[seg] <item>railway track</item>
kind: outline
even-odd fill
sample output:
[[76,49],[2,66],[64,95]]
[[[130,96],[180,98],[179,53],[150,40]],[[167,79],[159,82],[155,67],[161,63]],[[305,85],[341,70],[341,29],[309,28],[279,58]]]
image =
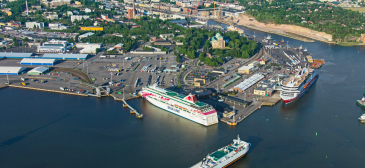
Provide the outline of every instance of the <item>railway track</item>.
[[64,68],[54,67],[54,69],[52,70],[57,71],[69,73],[75,76],[80,78],[83,81],[89,83],[93,83],[89,77],[86,73],[79,70],[77,70],[69,68]]

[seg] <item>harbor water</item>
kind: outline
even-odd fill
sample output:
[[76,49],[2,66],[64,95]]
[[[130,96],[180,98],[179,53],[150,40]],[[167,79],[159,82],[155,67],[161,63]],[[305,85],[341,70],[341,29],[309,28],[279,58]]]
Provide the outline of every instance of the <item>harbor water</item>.
[[[229,144],[239,135],[241,139],[252,144],[251,149],[245,157],[236,163],[233,167],[281,167],[364,167],[365,131],[365,124],[359,123],[358,118],[365,110],[355,104],[355,100],[362,99],[362,94],[365,90],[365,79],[362,74],[365,64],[365,46],[346,47],[319,42],[307,43],[272,34],[272,38],[279,41],[283,38],[285,42],[289,39],[289,45],[298,46],[302,45],[312,54],[315,59],[325,59],[326,63],[322,68],[317,70],[319,77],[317,81],[302,98],[295,102],[286,106],[280,102],[272,107],[265,107],[255,112],[236,126],[230,126],[221,122],[215,125],[207,127],[199,125],[162,110],[152,105],[143,99],[134,99],[127,102],[144,115],[144,119],[138,119],[122,106],[122,102],[107,98],[83,97],[13,88],[0,89],[0,168],[46,167],[60,168],[69,167],[107,168],[134,167],[142,168],[149,167],[189,167],[200,161],[209,153]],[[256,35],[261,37],[269,35],[263,32],[255,31]],[[246,34],[254,34],[252,30],[244,28]]]

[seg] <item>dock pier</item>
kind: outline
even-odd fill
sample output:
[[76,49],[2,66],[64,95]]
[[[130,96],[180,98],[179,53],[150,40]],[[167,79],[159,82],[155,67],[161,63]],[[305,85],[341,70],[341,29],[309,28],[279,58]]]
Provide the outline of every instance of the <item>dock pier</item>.
[[244,120],[246,118],[251,114],[257,110],[261,108],[261,104],[259,103],[254,103],[256,104],[252,104],[246,107],[242,110],[235,112],[234,117],[230,118],[226,118],[226,117],[221,118],[221,121],[227,123],[229,125],[236,125],[240,122]]
[[125,107],[125,105],[130,108],[131,112],[130,110],[131,114],[136,114],[136,117],[139,118],[143,118],[143,114],[137,112],[137,110],[136,110],[128,104],[125,100],[126,99],[122,99],[123,103],[124,103],[123,107]]
[[281,99],[279,94],[280,94],[279,92],[275,92],[272,96],[263,98],[261,101],[263,101],[262,104],[262,106],[273,106],[277,104]]
[[124,97],[124,88],[123,90],[123,97],[122,99],[112,94],[109,94],[110,97],[111,95],[114,99],[114,100],[118,101],[122,101],[123,103],[123,107],[126,108],[126,107],[130,108],[130,113],[132,114],[136,114],[136,117],[139,118],[143,118],[143,114],[140,113],[132,107],[125,101],[130,100],[132,99],[141,97],[140,95],[127,98],[126,100]]

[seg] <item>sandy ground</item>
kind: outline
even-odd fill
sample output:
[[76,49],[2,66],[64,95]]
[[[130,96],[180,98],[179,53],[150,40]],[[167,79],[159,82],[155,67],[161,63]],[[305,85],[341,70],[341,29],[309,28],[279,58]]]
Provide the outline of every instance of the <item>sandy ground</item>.
[[[310,29],[294,25],[289,25],[285,24],[279,25],[271,24],[267,24],[259,22],[253,18],[246,15],[240,15],[236,20],[235,22],[239,25],[255,28],[253,29],[259,29],[266,32],[269,32],[281,34],[295,34],[317,40],[325,42],[332,42],[332,35],[322,32],[315,31]],[[254,19],[252,21],[248,20],[250,19]]]

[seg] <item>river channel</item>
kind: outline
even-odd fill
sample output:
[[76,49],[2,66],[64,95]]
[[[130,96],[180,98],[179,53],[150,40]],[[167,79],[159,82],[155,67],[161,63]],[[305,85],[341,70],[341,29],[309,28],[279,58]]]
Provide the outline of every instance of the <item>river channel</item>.
[[[365,66],[365,46],[346,47],[319,42],[307,43],[276,35],[270,34],[276,40],[289,40],[289,45],[298,46],[302,45],[312,54],[315,59],[325,59],[326,63],[322,68],[317,70],[320,76],[318,80],[302,98],[295,102],[286,106],[279,102],[275,107],[265,107],[255,112],[236,126],[229,126],[223,122],[207,128],[162,110],[152,105],[143,99],[136,99],[129,101],[131,105],[144,114],[143,120],[136,119],[128,110],[122,107],[122,103],[109,98],[80,97],[76,96],[11,88],[0,89],[0,168],[43,167],[61,168],[68,167],[108,168],[133,167],[143,168],[150,167],[159,167],[170,168],[191,166],[202,160],[207,154],[229,144],[239,135],[241,139],[252,144],[251,149],[245,157],[236,163],[233,167],[255,167],[259,168],[270,167],[282,168],[287,167],[364,167],[365,131],[365,125],[359,122],[358,117],[365,111],[355,104],[355,100],[362,98],[362,94],[365,90],[365,79],[362,73]],[[260,37],[267,36],[268,33],[255,31],[256,35]],[[253,35],[254,31],[244,28],[245,33]]]

